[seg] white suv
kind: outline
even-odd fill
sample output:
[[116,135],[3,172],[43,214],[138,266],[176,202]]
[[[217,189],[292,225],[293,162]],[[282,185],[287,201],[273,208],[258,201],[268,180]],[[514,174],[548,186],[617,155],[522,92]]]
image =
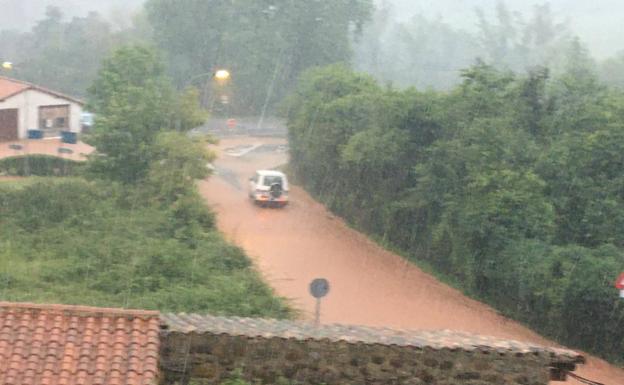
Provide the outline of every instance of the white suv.
[[288,204],[288,194],[289,188],[286,175],[282,172],[270,170],[259,170],[249,181],[249,196],[254,202],[263,206],[272,205],[283,207]]

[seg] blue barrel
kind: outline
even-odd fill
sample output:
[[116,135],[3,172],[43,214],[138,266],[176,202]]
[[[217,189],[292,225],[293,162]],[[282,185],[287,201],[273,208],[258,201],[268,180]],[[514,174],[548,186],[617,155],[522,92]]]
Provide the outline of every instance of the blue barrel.
[[66,131],[62,131],[61,134],[61,140],[63,143],[72,144],[76,144],[77,142],[77,134],[74,132]]
[[43,136],[43,131],[38,129],[29,129],[28,132],[28,139],[42,139],[44,135]]

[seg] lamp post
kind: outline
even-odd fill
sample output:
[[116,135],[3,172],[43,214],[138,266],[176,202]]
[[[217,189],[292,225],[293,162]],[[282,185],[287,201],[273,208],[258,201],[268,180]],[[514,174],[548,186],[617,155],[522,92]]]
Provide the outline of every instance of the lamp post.
[[[219,69],[215,71],[203,73],[192,77],[186,83],[187,86],[197,79],[205,77],[210,77],[215,80],[216,84],[220,87],[224,87],[231,79],[231,74],[229,70],[225,69]],[[210,96],[211,98],[209,109],[209,112],[212,113],[216,99],[214,89]]]
[[220,82],[227,82],[231,77],[231,75],[229,71],[224,69],[220,69],[212,72],[208,72],[196,75],[192,77],[186,82],[186,86],[190,85],[192,82],[200,78],[210,76]]

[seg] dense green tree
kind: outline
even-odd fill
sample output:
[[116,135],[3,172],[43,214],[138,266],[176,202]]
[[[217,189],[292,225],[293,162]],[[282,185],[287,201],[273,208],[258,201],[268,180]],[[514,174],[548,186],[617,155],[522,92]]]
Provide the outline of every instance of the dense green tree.
[[182,196],[193,192],[195,188],[195,180],[204,179],[209,175],[209,169],[205,166],[214,160],[214,154],[206,151],[204,143],[194,140],[183,134],[173,131],[165,131],[158,134],[151,149],[151,162],[147,178],[147,182],[150,188],[157,188],[150,195],[155,197],[163,203],[168,204]]
[[[293,315],[282,299],[276,297],[268,286],[264,284],[249,260],[240,249],[225,242],[215,228],[213,215],[202,200],[189,195],[165,207],[150,200],[133,186],[120,186],[103,181],[87,181],[77,178],[40,179],[0,183],[0,274],[3,283],[0,298],[4,301],[27,301],[111,307],[137,308],[179,312],[197,312],[239,316],[288,317]],[[158,138],[164,148],[170,148],[170,142],[177,133]],[[128,203],[132,200],[136,203],[129,210]],[[138,192],[140,199],[133,199]]]
[[550,72],[548,68],[544,67],[537,67],[529,71],[525,79],[521,79],[516,88],[516,97],[517,103],[512,111],[514,121],[518,123],[522,129],[528,132],[537,138],[543,138],[548,135],[549,126],[548,117],[554,107],[552,101],[552,99],[548,93],[548,82],[550,78]]
[[551,83],[549,87],[549,93],[553,101],[554,107],[552,117],[552,126],[553,134],[559,134],[572,131],[591,131],[604,126],[608,122],[607,97],[607,88],[599,81],[594,62],[587,50],[577,38],[567,46],[565,53],[565,59],[562,64],[563,70]]
[[173,89],[164,73],[164,66],[155,51],[147,47],[137,46],[121,48],[104,62],[96,80],[90,90],[90,108],[99,115],[93,134],[88,139],[89,143],[95,146],[99,155],[94,156],[90,166],[95,173],[127,183],[135,182],[145,177],[149,168],[151,145],[158,132],[167,126],[171,112],[170,108],[174,99]]
[[245,113],[262,111],[267,105],[273,105],[291,90],[300,73],[310,67],[344,61],[350,58],[350,35],[369,15],[371,4],[370,0],[337,0],[318,2],[278,0],[272,1],[258,1],[246,0],[234,2],[216,1],[190,1],[182,3],[172,0],[151,0],[146,3],[147,14],[153,26],[158,44],[167,52],[173,77],[179,86],[184,86],[197,77],[198,84],[208,84],[205,91],[212,91],[210,105],[220,95],[209,86],[210,74],[219,68],[227,68],[232,72],[231,87],[234,94],[231,102],[235,111]]
[[90,89],[90,108],[98,114],[94,131],[87,140],[97,148],[97,155],[93,156],[90,165],[90,170],[100,176],[106,175],[110,178],[126,183],[138,182],[148,174],[153,153],[152,145],[160,130],[188,130],[204,122],[205,116],[199,109],[196,92],[190,91],[178,96],[165,72],[165,67],[158,53],[153,48],[138,45],[124,47],[115,51],[111,57],[105,60],[96,80]]
[[604,83],[609,85],[620,89],[624,89],[624,52],[620,52],[612,57],[608,58],[600,63],[598,69],[598,73],[600,78]]
[[611,284],[624,265],[624,242],[620,229],[624,228],[624,139],[622,94],[599,85],[580,43],[571,46],[565,72],[553,75],[548,68],[538,67],[522,76],[480,61],[462,72],[464,82],[449,93],[402,91],[381,88],[368,77],[335,66],[306,73],[291,101],[288,121],[293,168],[298,178],[310,191],[348,221],[416,260],[425,261],[439,272],[461,284],[465,291],[562,342],[619,360],[624,339],[624,311]]
[[614,124],[590,133],[570,134],[555,143],[550,151],[541,160],[538,169],[542,175],[550,181],[548,190],[557,209],[559,225],[558,240],[562,243],[576,243],[589,247],[594,247],[606,243],[612,243],[624,248],[624,238],[620,230],[624,224],[624,176],[621,169],[624,164],[624,127],[620,124]]

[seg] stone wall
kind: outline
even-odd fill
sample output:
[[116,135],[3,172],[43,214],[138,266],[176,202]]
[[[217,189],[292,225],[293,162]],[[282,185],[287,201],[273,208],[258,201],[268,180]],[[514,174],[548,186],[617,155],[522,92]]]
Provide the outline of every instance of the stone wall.
[[416,385],[487,385],[548,385],[552,356],[545,352],[537,352],[524,354],[508,352],[501,353],[490,349],[468,351],[464,350],[421,348],[410,346],[391,346],[376,344],[353,343],[342,341],[290,339],[190,333],[168,333],[162,337],[161,352],[162,379],[164,383],[187,383],[190,377],[207,384],[218,384],[229,378],[238,370],[249,383],[269,384],[286,383],[306,385],[393,384]]

